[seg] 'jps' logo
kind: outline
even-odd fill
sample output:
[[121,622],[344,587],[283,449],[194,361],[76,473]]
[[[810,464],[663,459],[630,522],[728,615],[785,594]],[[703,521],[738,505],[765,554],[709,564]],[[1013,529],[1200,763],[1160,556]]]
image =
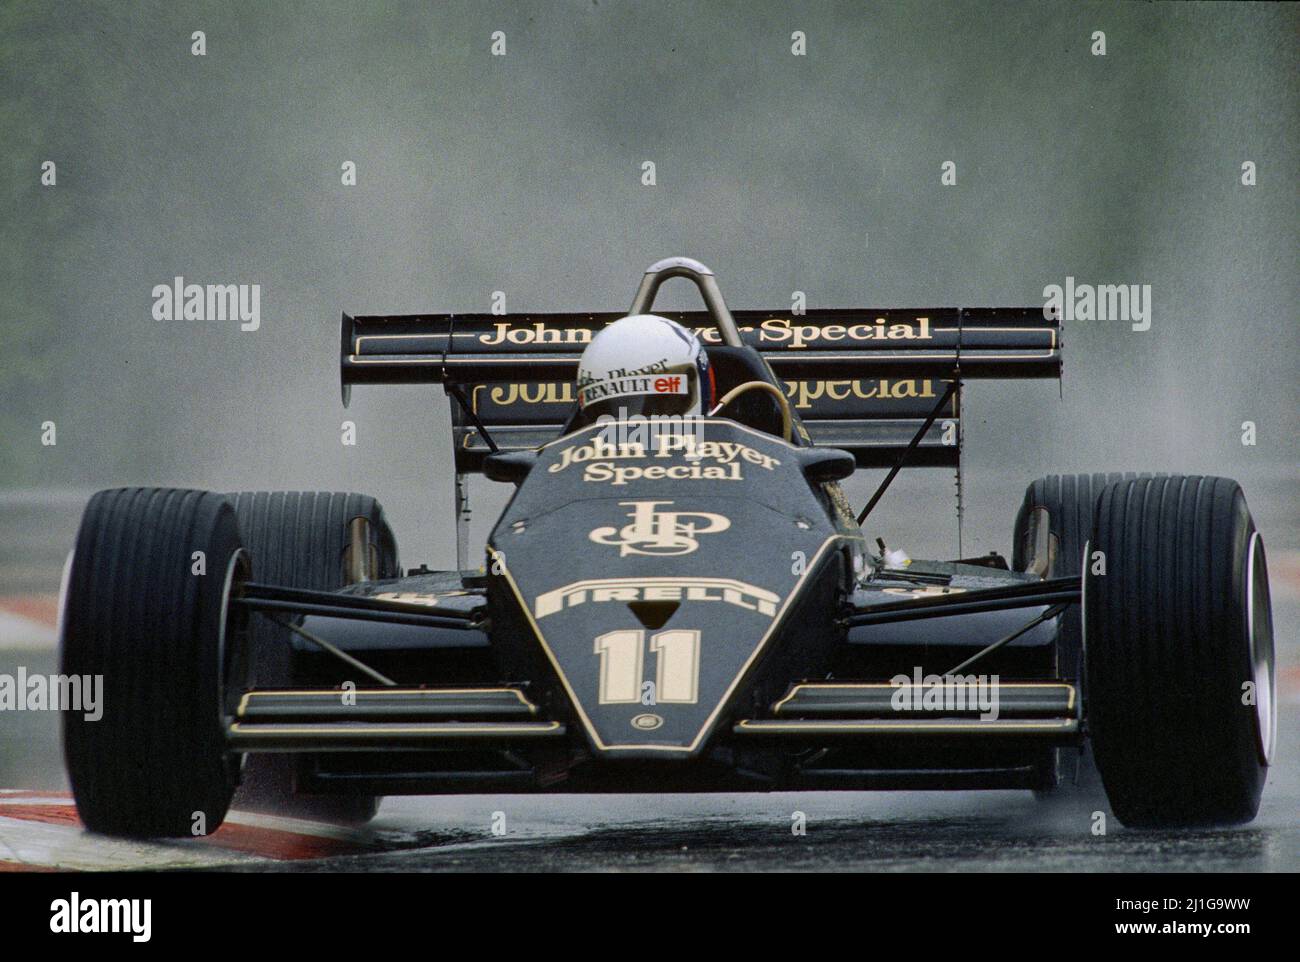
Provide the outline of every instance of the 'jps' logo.
[[634,554],[662,556],[688,554],[699,548],[695,535],[723,532],[730,527],[731,521],[724,516],[707,512],[686,512],[656,511],[657,506],[672,505],[673,501],[628,501],[619,504],[634,509],[627,515],[633,522],[618,529],[612,526],[593,529],[588,536],[595,543],[620,546],[620,557]]

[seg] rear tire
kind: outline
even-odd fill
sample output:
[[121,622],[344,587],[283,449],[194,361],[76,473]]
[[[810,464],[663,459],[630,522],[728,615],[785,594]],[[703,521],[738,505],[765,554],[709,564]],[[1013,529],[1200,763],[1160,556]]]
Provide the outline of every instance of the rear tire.
[[1257,812],[1276,733],[1276,699],[1272,628],[1264,550],[1238,483],[1225,478],[1173,476],[1128,480],[1106,486],[1098,499],[1092,552],[1102,551],[1106,574],[1085,574],[1086,665],[1089,684],[1088,720],[1097,763],[1113,812],[1127,826],[1141,827],[1235,824],[1251,820]]
[[78,813],[90,831],[133,837],[189,836],[214,832],[223,822],[234,791],[237,763],[225,748],[227,691],[238,691],[239,679],[228,678],[239,644],[225,644],[225,636],[238,634],[238,620],[227,623],[227,602],[232,583],[248,572],[233,508],[223,495],[200,491],[135,488],[101,491],[92,497],[82,517],[64,596],[60,671],[67,676],[102,676],[102,718],[88,722],[84,711],[62,710],[64,754]]
[[[349,544],[348,522],[357,517],[368,519],[381,579],[400,576],[396,543],[378,502],[372,497],[350,493],[314,492],[241,492],[230,495],[252,562],[254,581],[301,589],[333,591],[346,585],[345,557]],[[299,794],[296,789],[299,759],[289,754],[252,754],[247,758],[234,804],[238,808],[354,824],[365,823],[376,815],[380,799],[372,796]],[[257,614],[250,621],[250,639],[252,684],[261,688],[286,688],[295,685],[290,654],[290,631]]]

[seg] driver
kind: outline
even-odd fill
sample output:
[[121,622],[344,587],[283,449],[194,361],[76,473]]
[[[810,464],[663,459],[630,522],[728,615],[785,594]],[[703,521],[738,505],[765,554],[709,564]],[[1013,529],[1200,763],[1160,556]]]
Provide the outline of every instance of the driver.
[[657,315],[645,314],[623,317],[597,332],[580,357],[577,380],[578,400],[583,421],[590,424],[605,416],[620,420],[641,416],[699,416],[707,413],[714,403],[714,381],[707,354],[696,335],[676,322]]

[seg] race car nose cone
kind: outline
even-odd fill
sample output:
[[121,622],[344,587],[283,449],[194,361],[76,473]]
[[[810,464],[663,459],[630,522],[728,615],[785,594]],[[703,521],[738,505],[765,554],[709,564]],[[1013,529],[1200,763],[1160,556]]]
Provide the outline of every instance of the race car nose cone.
[[[573,705],[594,750],[626,757],[689,757],[700,751],[724,710],[783,627],[785,615],[806,584],[819,577],[841,536],[820,511],[791,445],[725,420],[701,425],[696,435],[616,442],[581,431],[547,447],[493,535],[492,546],[507,556],[501,571]],[[515,517],[531,518],[523,536],[512,532]]]

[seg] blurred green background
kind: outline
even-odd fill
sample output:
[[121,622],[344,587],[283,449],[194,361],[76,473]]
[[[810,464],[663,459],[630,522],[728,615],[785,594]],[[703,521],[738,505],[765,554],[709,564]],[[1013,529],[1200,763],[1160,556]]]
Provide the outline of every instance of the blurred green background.
[[[487,310],[492,291],[504,290],[510,311],[614,310],[626,306],[645,265],[681,253],[712,265],[732,308],[788,308],[792,290],[806,291],[809,306],[1040,305],[1043,286],[1066,281],[1151,284],[1155,317],[1144,334],[1119,321],[1068,325],[1063,398],[1053,383],[977,383],[967,392],[967,549],[1006,548],[1024,482],[1046,471],[1154,468],[1231,474],[1274,491],[1275,517],[1294,522],[1300,385],[1297,261],[1298,8],[1255,4],[487,2],[461,3],[51,3],[9,0],[0,6],[4,217],[0,238],[0,486],[37,498],[124,483],[357,489],[378,495],[393,516],[407,563],[452,561],[447,403],[436,388],[359,388],[345,415],[336,377],[338,313]],[[261,330],[243,334],[235,322],[153,321],[151,288],[178,275],[196,283],[261,284]],[[911,476],[880,509],[953,496],[950,473]],[[947,521],[904,542],[913,554],[946,551]],[[344,417],[358,423],[358,446],[339,444]],[[870,472],[849,488],[858,504],[880,475]],[[943,161],[957,163],[957,187],[939,184]],[[57,422],[57,446],[39,444],[44,420]],[[39,183],[44,160],[57,163],[57,187]],[[1257,423],[1258,445],[1240,445],[1244,420]],[[340,165],[357,163],[358,186],[341,185]],[[505,31],[507,56],[490,56],[491,34]],[[1258,186],[1240,184],[1242,162],[1257,164]],[[793,31],[807,34],[807,56],[791,56]],[[1093,31],[1106,32],[1106,57],[1090,54]],[[657,186],[641,186],[644,160],[657,164]],[[205,31],[207,56],[191,55],[193,31]],[[668,306],[691,306],[683,290],[668,290]]]

